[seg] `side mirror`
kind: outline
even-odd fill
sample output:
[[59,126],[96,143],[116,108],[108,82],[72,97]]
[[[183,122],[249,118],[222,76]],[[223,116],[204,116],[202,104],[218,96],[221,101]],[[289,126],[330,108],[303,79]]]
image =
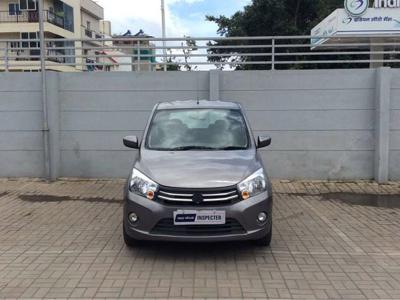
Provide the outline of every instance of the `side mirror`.
[[123,139],[123,143],[126,147],[134,149],[139,149],[139,142],[137,137],[135,136],[128,136],[124,138]]
[[272,141],[270,137],[265,137],[260,136],[258,137],[257,146],[258,150],[259,148],[263,148],[267,147],[272,144],[271,143]]

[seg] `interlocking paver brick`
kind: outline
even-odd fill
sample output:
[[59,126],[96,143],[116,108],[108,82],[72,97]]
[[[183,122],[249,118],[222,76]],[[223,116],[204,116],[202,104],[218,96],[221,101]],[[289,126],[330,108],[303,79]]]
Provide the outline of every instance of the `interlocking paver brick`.
[[[178,298],[212,298],[331,299],[400,299],[400,204],[379,203],[379,198],[373,196],[400,195],[400,182],[381,185],[365,181],[350,182],[298,181],[274,181],[274,234],[271,248],[263,249],[247,243],[199,244],[175,244],[169,243],[149,244],[133,249],[126,248],[123,242],[121,228],[123,180],[62,180],[49,184],[38,179],[20,179],[14,180],[0,179],[0,298]],[[364,203],[356,203],[364,198],[369,200]]]

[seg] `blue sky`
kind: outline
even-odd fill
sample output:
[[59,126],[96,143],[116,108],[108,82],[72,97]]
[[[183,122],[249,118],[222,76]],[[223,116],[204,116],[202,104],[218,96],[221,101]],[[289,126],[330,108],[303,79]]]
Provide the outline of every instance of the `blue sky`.
[[[215,24],[205,21],[205,15],[231,15],[242,8],[251,1],[249,0],[166,0],[166,14],[167,32],[168,36],[180,37],[184,35],[199,36],[215,36],[217,28]],[[161,35],[160,16],[160,0],[97,0],[105,8],[105,17],[112,21],[112,28],[114,33],[122,33],[129,29],[133,32],[143,29],[147,33],[158,37]]]
[[209,22],[205,22],[205,15],[225,15],[229,16],[233,14],[237,11],[243,9],[243,6],[249,1],[237,0],[205,0],[191,3],[185,2],[181,2],[175,3],[169,6],[172,14],[181,20],[184,25],[191,30],[190,34],[196,36],[215,36],[217,28],[216,24]]

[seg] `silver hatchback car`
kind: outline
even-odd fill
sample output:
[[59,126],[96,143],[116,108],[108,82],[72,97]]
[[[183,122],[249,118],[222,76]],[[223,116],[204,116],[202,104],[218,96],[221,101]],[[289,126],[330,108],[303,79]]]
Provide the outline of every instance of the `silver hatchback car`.
[[140,150],[124,189],[124,203],[123,232],[125,243],[129,246],[133,246],[142,240],[192,242],[212,242],[219,241],[252,240],[263,246],[270,246],[272,234],[272,212],[273,202],[271,185],[257,149],[269,146],[271,142],[270,137],[259,137],[255,140],[240,104],[229,102],[203,101],[181,101],[161,103],[155,106],[145,130],[142,143],[134,136],[124,137],[124,146]]

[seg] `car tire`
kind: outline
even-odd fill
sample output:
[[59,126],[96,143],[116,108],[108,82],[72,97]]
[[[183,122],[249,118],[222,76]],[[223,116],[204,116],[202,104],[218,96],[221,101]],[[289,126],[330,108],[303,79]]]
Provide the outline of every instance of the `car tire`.
[[263,237],[255,241],[256,245],[258,246],[265,247],[269,247],[271,243],[272,237],[272,225],[271,228],[269,232]]
[[127,247],[132,248],[130,247],[138,246],[140,243],[140,241],[133,238],[128,235],[126,231],[125,226],[123,226],[123,235],[124,241]]

